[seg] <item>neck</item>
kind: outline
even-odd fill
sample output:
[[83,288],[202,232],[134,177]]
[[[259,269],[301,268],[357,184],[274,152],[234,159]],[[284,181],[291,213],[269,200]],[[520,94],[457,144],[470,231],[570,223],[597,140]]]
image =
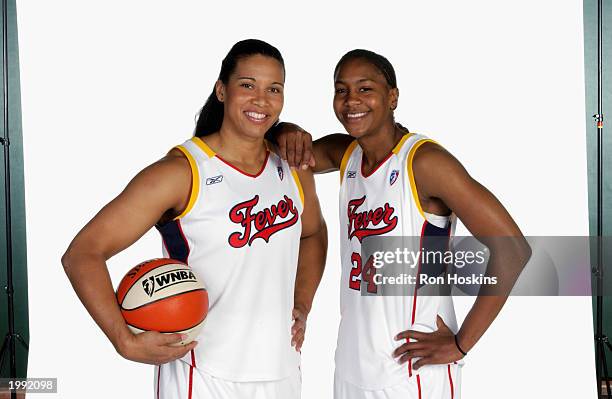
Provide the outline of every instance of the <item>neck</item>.
[[359,144],[363,151],[364,157],[364,161],[366,168],[376,165],[386,158],[405,133],[405,132],[397,127],[394,122],[386,125],[377,131],[366,135],[358,139]]
[[248,163],[253,161],[257,162],[264,158],[266,153],[266,146],[262,137],[255,138],[239,133],[234,129],[223,124],[217,134],[211,135],[211,139],[215,152],[228,161],[236,161],[242,163]]

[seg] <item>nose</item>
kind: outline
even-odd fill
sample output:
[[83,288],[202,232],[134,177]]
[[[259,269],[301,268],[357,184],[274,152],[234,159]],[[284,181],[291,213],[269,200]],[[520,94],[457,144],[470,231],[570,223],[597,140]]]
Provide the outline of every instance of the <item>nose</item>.
[[346,104],[349,106],[357,105],[361,103],[361,101],[357,92],[352,90],[350,90],[345,98]]
[[259,89],[255,91],[254,96],[252,101],[254,105],[258,106],[259,107],[263,107],[267,104],[267,99],[265,90],[261,89]]

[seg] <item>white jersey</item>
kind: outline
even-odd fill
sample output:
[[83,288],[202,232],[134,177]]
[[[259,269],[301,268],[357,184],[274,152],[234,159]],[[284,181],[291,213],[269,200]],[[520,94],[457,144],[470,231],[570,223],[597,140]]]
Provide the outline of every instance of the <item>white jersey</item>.
[[186,262],[204,282],[209,296],[209,311],[197,340],[199,345],[181,360],[216,377],[235,382],[280,380],[294,374],[299,365],[299,355],[291,345],[291,334],[293,299],[301,231],[301,216],[303,209],[303,192],[297,176],[281,158],[269,151],[260,172],[254,175],[243,172],[221,158],[199,138],[195,137],[177,147],[188,158],[192,171],[192,189],[187,209],[174,220],[157,227],[162,236],[164,256]]
[[436,315],[440,315],[452,331],[458,331],[451,296],[418,296],[419,291],[413,289],[409,295],[399,296],[363,295],[362,291],[373,293],[378,290],[368,270],[367,260],[362,258],[362,241],[369,236],[400,236],[407,237],[440,236],[451,237],[456,219],[454,215],[441,216],[424,213],[420,205],[412,171],[412,159],[418,147],[428,141],[432,141],[421,135],[406,133],[385,160],[367,176],[362,171],[363,152],[357,141],[352,142],[344,154],[341,165],[340,212],[341,252],[342,273],[341,278],[341,317],[336,354],[336,373],[338,377],[364,389],[382,389],[401,383],[429,366],[425,366],[418,371],[412,369],[412,361],[399,365],[392,355],[393,351],[404,342],[395,341],[394,337],[402,331],[412,329],[424,332],[431,332],[437,329]]

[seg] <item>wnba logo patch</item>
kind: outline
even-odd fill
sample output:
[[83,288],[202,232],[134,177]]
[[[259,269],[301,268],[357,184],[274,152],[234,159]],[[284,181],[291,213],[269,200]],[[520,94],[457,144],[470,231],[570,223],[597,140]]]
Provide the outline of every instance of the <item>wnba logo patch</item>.
[[277,170],[280,180],[282,181],[284,177],[284,174],[283,169],[280,165],[278,168],[277,166]]
[[391,186],[396,182],[399,175],[399,171],[397,170],[393,170],[390,175],[390,184]]
[[142,282],[143,289],[148,296],[151,297],[156,293],[165,288],[184,282],[196,282],[197,280],[195,276],[191,271],[181,270],[170,270],[148,278]]

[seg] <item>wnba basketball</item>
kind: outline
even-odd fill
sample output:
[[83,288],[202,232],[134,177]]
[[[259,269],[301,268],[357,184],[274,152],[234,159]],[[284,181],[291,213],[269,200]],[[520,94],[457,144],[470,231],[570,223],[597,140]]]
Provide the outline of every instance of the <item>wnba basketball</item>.
[[161,333],[178,333],[188,335],[186,339],[175,346],[188,344],[196,338],[202,326],[208,311],[208,294],[203,283],[189,266],[182,262],[173,259],[161,258],[143,262],[133,268],[124,276],[119,285],[116,293],[122,314],[130,330],[135,333],[140,333],[146,331],[157,331]]

